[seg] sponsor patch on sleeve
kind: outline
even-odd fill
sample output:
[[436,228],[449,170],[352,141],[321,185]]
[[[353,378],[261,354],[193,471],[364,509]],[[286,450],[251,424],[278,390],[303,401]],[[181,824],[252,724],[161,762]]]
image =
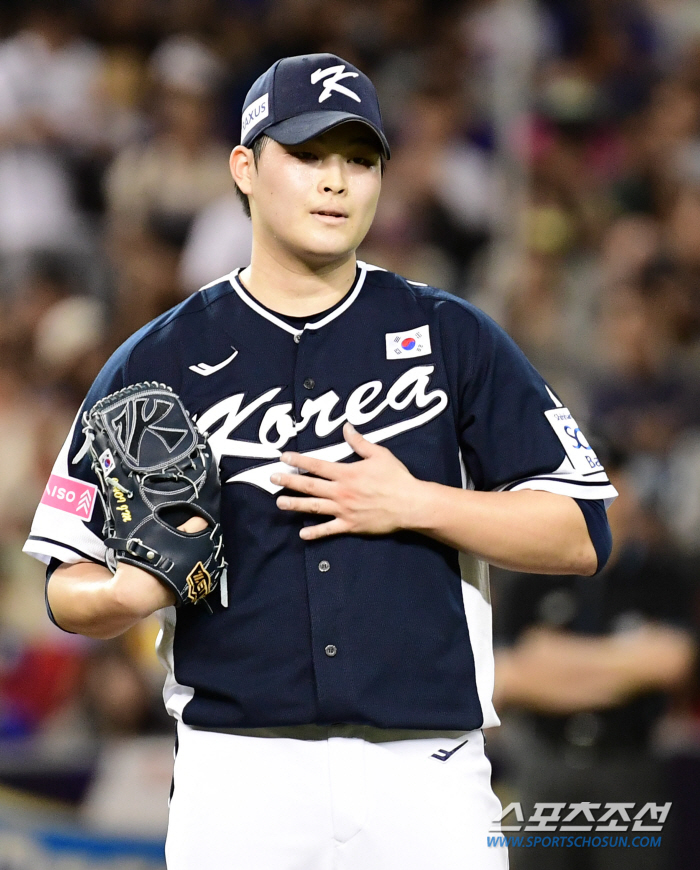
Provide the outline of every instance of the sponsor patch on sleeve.
[[90,520],[92,516],[97,490],[95,485],[73,478],[52,474],[46,486],[41,500],[41,504],[60,510],[86,521]]
[[549,422],[564,448],[575,470],[582,474],[598,473],[604,470],[601,463],[567,408],[561,407],[544,412]]
[[431,345],[428,324],[408,331],[385,334],[386,348],[386,359],[394,359],[410,358],[431,354]]

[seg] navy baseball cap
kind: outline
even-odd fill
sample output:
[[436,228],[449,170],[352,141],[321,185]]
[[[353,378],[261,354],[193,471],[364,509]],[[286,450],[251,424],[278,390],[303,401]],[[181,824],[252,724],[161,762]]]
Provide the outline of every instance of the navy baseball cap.
[[368,126],[377,135],[385,158],[390,158],[390,150],[383,128],[376,90],[368,77],[353,65],[334,55],[325,53],[288,57],[278,60],[254,82],[245,98],[242,116],[241,143],[248,148],[262,132],[281,144],[288,145],[300,144],[345,122],[358,121]]

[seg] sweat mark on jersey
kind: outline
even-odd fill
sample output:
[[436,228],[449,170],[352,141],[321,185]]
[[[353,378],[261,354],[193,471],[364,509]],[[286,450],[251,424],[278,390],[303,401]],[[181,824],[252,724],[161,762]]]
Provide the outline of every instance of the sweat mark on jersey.
[[[428,390],[435,365],[414,366],[402,373],[388,389],[384,398],[373,407],[368,407],[383,393],[384,385],[379,379],[359,385],[347,398],[344,411],[336,417],[330,417],[341,398],[332,389],[314,399],[306,399],[300,410],[300,419],[296,424],[291,415],[291,402],[272,404],[266,409],[259,427],[257,442],[235,440],[229,436],[253,413],[271,402],[284,387],[272,388],[251,401],[248,405],[242,405],[246,394],[240,393],[222,400],[202,414],[196,422],[200,431],[207,433],[219,425],[207,439],[215,457],[231,456],[264,459],[278,459],[288,441],[313,421],[316,435],[323,439],[342,426],[346,420],[357,426],[370,422],[388,408],[401,412],[414,405],[423,412],[371,432],[363,432],[363,437],[376,444],[406,431],[420,427],[443,412],[448,404],[448,395],[442,389]],[[297,470],[278,461],[247,469],[228,479],[225,483],[248,483],[274,494],[282,488],[270,482],[270,474],[277,472],[293,473]],[[329,461],[338,461],[351,455],[353,451],[346,441],[303,453]]]

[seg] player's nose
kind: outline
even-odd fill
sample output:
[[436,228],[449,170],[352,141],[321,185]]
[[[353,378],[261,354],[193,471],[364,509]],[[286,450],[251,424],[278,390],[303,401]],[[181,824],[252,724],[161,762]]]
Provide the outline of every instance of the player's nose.
[[322,171],[319,183],[319,187],[324,193],[331,192],[337,194],[345,192],[347,185],[347,179],[345,173],[345,161],[338,155],[330,155],[322,162]]

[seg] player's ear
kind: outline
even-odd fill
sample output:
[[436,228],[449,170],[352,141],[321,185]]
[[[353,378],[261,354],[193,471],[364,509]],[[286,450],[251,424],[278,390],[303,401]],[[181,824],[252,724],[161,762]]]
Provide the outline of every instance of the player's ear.
[[255,170],[255,164],[253,150],[238,144],[231,152],[229,163],[232,176],[234,181],[243,194],[249,195],[252,191],[251,180],[251,176]]

